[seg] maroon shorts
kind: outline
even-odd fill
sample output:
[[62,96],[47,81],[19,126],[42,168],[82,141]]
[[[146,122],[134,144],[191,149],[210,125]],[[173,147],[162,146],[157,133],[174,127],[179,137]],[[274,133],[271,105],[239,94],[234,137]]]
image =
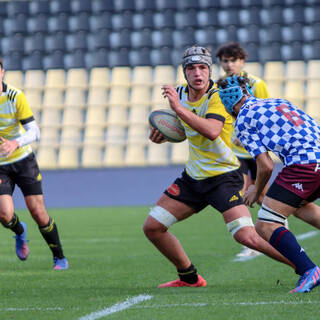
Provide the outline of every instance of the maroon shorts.
[[[320,164],[315,163],[313,164],[296,164],[285,167],[282,170],[277,176],[274,182],[268,191],[267,196],[288,204],[292,204],[295,208],[299,205],[297,202],[304,200],[311,202],[315,200],[320,197]],[[281,187],[290,192],[280,192],[282,191],[278,188]],[[290,196],[289,193],[295,195],[296,197],[292,195]],[[297,201],[293,201],[294,197]],[[289,203],[288,203],[289,197],[290,199]]]

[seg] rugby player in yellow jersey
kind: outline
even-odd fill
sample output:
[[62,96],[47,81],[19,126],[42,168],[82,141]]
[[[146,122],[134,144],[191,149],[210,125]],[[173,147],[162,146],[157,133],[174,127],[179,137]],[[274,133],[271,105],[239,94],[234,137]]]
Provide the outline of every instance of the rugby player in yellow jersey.
[[27,207],[33,218],[38,225],[40,232],[47,243],[52,252],[54,264],[53,267],[56,270],[68,269],[68,262],[63,253],[62,247],[59,238],[57,227],[54,221],[47,213],[44,203],[42,189],[42,179],[35,156],[30,145],[30,143],[40,139],[40,131],[35,121],[31,110],[23,92],[3,82],[5,72],[2,60],[0,57],[0,170],[0,221],[4,227],[10,229],[15,233],[16,245],[16,254],[20,260],[26,260],[29,253],[26,224],[20,220],[14,211],[14,205],[12,197],[13,192],[16,185],[20,188],[24,196]]
[[[226,111],[220,100],[218,92],[211,78],[212,59],[210,52],[204,47],[192,46],[185,51],[182,62],[183,69],[187,84],[177,88],[167,85],[163,86],[163,96],[169,99],[170,106],[177,114],[183,124],[189,144],[189,158],[181,177],[177,178],[174,182],[163,194],[152,209],[145,221],[143,228],[145,235],[168,260],[176,267],[179,279],[159,285],[159,287],[202,287],[207,285],[205,279],[199,275],[178,240],[167,230],[171,225],[189,217],[210,205],[222,213],[223,218],[229,231],[237,241],[249,247],[263,252],[267,255],[279,261],[292,265],[256,233],[248,208],[243,203],[241,192],[243,184],[243,178],[239,170],[240,165],[237,158],[231,149],[232,118]],[[160,132],[153,128],[150,134],[150,140],[155,143],[162,143],[164,138]]]
[[[219,47],[216,52],[216,56],[219,60],[221,66],[224,71],[226,76],[237,75],[244,75],[249,79],[253,95],[258,98],[265,99],[270,97],[266,84],[263,80],[258,77],[248,73],[243,70],[247,56],[247,52],[242,48],[240,44],[236,42],[230,42]],[[240,170],[243,175],[244,179],[243,193],[247,190],[249,186],[255,183],[257,172],[257,167],[256,162],[241,144],[235,136],[234,131],[231,138],[232,144],[232,149],[240,161]],[[243,246],[242,251],[236,255],[239,258],[256,256],[262,253]],[[261,204],[268,188],[268,183],[259,197],[258,204]],[[286,227],[288,225],[286,220]]]

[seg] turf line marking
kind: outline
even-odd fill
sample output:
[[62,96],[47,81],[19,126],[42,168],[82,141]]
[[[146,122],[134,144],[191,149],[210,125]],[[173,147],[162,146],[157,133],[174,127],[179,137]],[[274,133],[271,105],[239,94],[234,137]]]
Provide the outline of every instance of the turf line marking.
[[[311,238],[318,235],[319,233],[319,231],[310,231],[296,236],[296,239],[301,241],[302,240],[306,239]],[[237,257],[232,260],[234,262],[243,262],[247,261],[252,260],[260,256],[262,256],[262,253],[261,255],[253,256],[241,257]]]
[[175,304],[153,305],[139,306],[135,306],[131,309],[158,309],[182,307],[189,307],[193,308],[197,307],[224,306],[249,306],[272,305],[296,305],[315,304],[319,305],[320,301],[285,301],[281,300],[283,301],[271,301],[249,302],[227,302],[205,303],[193,303]]
[[111,307],[100,310],[84,316],[78,319],[81,320],[93,320],[98,319],[111,314],[114,313],[130,308],[130,307],[143,301],[149,300],[153,298],[153,296],[147,295],[140,295],[128,299],[125,301],[121,303],[117,303]]
[[52,307],[42,308],[38,307],[22,308],[18,308],[9,307],[5,308],[0,308],[0,312],[5,312],[14,311],[12,312],[21,311],[63,311],[64,309],[65,308],[57,307]]

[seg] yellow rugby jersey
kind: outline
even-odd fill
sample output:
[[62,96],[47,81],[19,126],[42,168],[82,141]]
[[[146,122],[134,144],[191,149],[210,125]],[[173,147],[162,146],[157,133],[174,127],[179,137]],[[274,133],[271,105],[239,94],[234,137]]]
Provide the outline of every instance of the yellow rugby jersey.
[[[4,83],[2,83],[3,91],[0,97],[0,136],[8,140],[14,140],[21,136],[25,131],[22,125],[31,121],[34,120],[33,115],[25,96],[22,91]],[[8,158],[4,157],[6,156],[0,157],[0,165],[2,165],[15,162],[24,158],[29,155],[33,151],[30,145],[17,148]]]
[[[253,94],[256,97],[263,99],[270,98],[269,93],[265,82],[261,79],[260,78],[253,75],[249,74],[244,71],[240,74],[246,76],[250,79],[250,83],[252,88]],[[250,154],[246,151],[246,149],[241,146],[238,146],[232,142],[232,149],[235,154],[240,158],[243,158],[248,159],[252,158]],[[233,132],[231,140],[234,141],[236,137],[235,138],[235,133]]]
[[186,164],[186,171],[189,176],[197,180],[201,180],[207,178],[219,175],[239,168],[239,163],[237,158],[231,149],[231,136],[233,129],[233,120],[231,115],[227,113],[220,99],[217,88],[215,88],[211,80],[209,89],[201,99],[195,102],[188,101],[188,89],[187,84],[177,87],[179,98],[181,105],[199,116],[203,118],[212,118],[224,121],[224,125],[220,135],[213,141],[203,136],[181,120],[185,130],[189,145],[189,157]]

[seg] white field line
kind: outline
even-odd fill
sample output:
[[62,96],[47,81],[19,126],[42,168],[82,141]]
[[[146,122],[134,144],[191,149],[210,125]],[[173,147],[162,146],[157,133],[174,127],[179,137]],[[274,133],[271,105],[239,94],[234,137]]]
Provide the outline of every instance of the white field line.
[[283,301],[271,301],[249,302],[226,302],[202,303],[195,303],[175,304],[155,305],[135,306],[131,309],[158,309],[182,307],[188,307],[192,308],[199,307],[230,306],[249,306],[272,305],[294,305],[319,304],[320,302],[320,301],[285,301],[281,300]]
[[62,311],[65,309],[61,307],[50,307],[44,308],[36,307],[20,308],[8,307],[6,308],[0,308],[0,312],[8,312],[13,311],[11,312],[24,311]]
[[92,313],[79,318],[79,320],[93,320],[101,318],[106,316],[129,308],[136,304],[137,304],[143,301],[149,300],[153,298],[153,296],[147,295],[141,295],[130,298],[123,302],[119,303],[116,304],[112,306]]
[[[296,239],[301,241],[302,240],[310,238],[318,235],[319,233],[319,231],[309,231],[311,232],[304,233],[296,236]],[[261,255],[253,256],[241,257],[237,257],[232,260],[234,262],[243,262],[247,261],[252,260],[260,256],[262,256],[262,253]]]

